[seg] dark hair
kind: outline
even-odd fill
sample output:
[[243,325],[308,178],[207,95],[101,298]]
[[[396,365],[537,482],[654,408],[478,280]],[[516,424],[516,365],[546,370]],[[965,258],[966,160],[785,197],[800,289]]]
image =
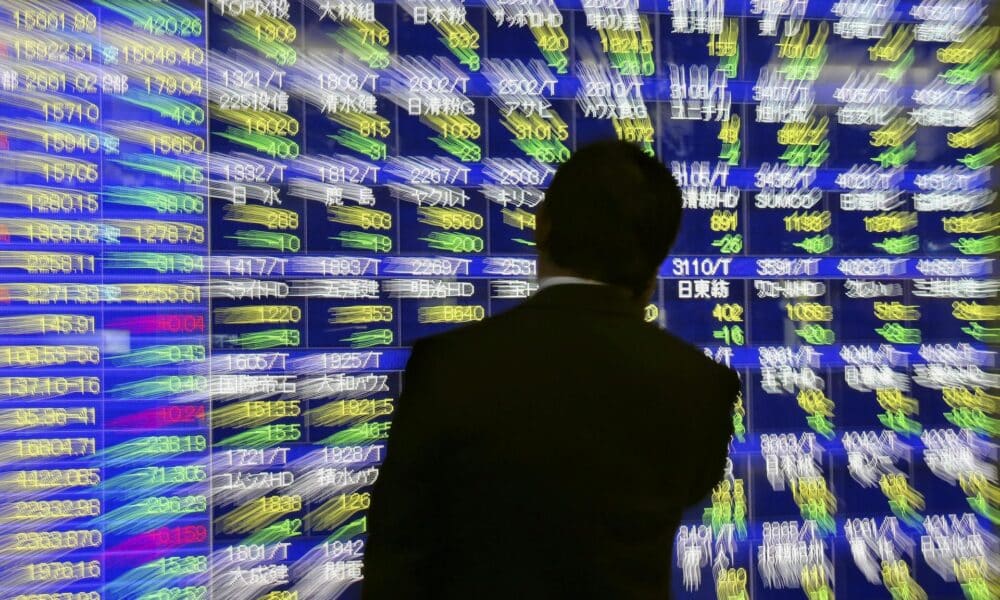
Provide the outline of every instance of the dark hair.
[[682,212],[681,191],[669,170],[658,160],[647,155],[636,145],[615,140],[599,142],[579,149],[555,173],[539,212],[539,219],[547,223],[538,240],[539,250],[558,266],[588,278],[628,288],[638,294],[644,290],[667,255],[678,233]]

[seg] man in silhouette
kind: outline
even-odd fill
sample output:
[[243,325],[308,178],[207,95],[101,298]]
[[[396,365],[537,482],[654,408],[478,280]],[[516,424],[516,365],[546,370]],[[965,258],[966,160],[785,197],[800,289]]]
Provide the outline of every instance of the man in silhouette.
[[678,232],[682,209],[680,189],[664,165],[625,142],[602,142],[579,150],[557,171],[537,216],[538,292],[508,313],[416,343],[407,367],[388,442],[387,455],[372,494],[362,596],[366,600],[518,600],[541,599],[663,600],[668,597],[673,541],[683,509],[702,500],[721,479],[732,431],[731,409],[740,387],[736,373],[708,359],[701,351],[644,320],[644,309],[656,287],[656,275]]

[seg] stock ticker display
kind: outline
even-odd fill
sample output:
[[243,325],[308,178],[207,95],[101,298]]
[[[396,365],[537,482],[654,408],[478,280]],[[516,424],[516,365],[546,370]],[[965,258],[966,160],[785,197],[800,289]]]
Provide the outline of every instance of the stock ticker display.
[[[0,600],[306,600],[358,597],[371,485],[377,478],[412,341],[507,309],[535,291],[534,215],[555,169],[582,143],[616,137],[635,142],[670,165],[684,192],[684,229],[645,314],[739,371],[743,383],[726,477],[704,504],[686,514],[673,556],[664,556],[677,599],[997,599],[1000,498],[992,439],[999,427],[993,343],[1000,339],[994,256],[1000,248],[992,166],[1000,155],[992,73],[1000,64],[984,0],[210,0],[0,0]],[[639,418],[608,398],[617,418]],[[518,356],[498,368],[517,376]]]

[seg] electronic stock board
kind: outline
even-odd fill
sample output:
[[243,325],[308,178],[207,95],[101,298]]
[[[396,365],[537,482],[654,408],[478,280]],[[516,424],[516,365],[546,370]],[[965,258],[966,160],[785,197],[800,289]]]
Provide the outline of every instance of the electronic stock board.
[[[377,476],[412,341],[508,309],[534,291],[533,216],[557,165],[587,141],[617,137],[635,142],[668,164],[684,190],[684,228],[645,315],[739,371],[743,384],[726,478],[705,503],[686,514],[673,556],[664,556],[677,598],[761,599],[994,598],[998,595],[995,525],[1000,509],[991,438],[998,430],[993,344],[1000,336],[994,256],[1000,244],[991,165],[1000,155],[992,74],[1000,62],[984,0],[220,0],[0,0],[0,597],[4,600],[300,600],[358,596],[371,485]],[[497,370],[518,371],[516,356]]]

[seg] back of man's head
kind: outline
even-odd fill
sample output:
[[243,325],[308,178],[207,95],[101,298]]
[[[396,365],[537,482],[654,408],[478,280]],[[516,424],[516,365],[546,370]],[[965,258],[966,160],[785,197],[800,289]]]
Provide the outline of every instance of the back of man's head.
[[542,260],[575,275],[630,289],[638,298],[648,288],[677,236],[682,212],[681,192],[669,170],[659,161],[647,155],[638,146],[618,141],[606,141],[587,146],[576,151],[558,170],[554,176],[538,215],[537,243]]

